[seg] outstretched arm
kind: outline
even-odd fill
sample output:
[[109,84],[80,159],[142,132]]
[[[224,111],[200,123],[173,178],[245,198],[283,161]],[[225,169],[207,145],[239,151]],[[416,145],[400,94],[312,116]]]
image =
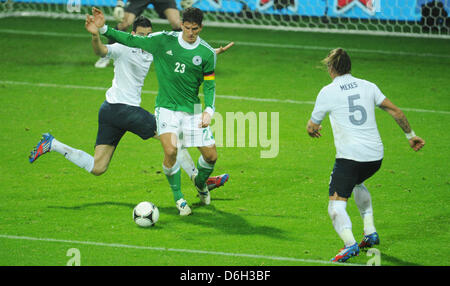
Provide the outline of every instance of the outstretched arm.
[[146,37],[139,36],[109,28],[109,27],[105,25],[105,20],[103,12],[97,8],[93,6],[92,13],[94,18],[94,22],[98,29],[100,33],[109,38],[113,39],[122,44],[131,47],[135,47],[140,48],[151,53],[154,53],[154,51],[149,44],[150,38]]
[[419,151],[425,144],[425,141],[414,133],[414,132],[411,128],[409,123],[406,117],[402,111],[389,100],[390,99],[385,98],[379,107],[384,110],[388,112],[394,119],[403,131],[408,139],[411,149],[412,147],[415,151]]
[[215,49],[216,54],[218,55],[225,52],[231,47],[234,45],[234,42],[231,42],[224,47],[220,46],[220,48]]

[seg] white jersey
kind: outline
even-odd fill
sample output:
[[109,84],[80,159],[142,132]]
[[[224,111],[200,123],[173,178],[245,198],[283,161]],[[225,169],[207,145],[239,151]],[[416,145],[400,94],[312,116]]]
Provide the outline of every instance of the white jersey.
[[335,78],[332,83],[322,88],[317,97],[311,119],[315,124],[320,124],[328,112],[332,128],[336,150],[336,158],[340,158],[353,160],[361,162],[375,161],[383,159],[383,145],[378,130],[375,118],[375,106],[379,106],[383,101],[385,97],[377,86],[371,82],[353,77],[350,73]]
[[106,56],[114,60],[114,77],[112,83],[112,87],[107,90],[106,97],[107,102],[114,104],[115,103],[120,103],[135,106],[140,106],[141,100],[141,92],[144,81],[153,60],[153,55],[138,48],[131,48],[118,43],[115,43],[110,45],[106,45],[108,52]]

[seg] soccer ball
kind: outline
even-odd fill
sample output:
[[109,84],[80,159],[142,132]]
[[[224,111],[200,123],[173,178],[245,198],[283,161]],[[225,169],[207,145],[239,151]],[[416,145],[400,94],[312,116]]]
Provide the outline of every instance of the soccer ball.
[[149,202],[141,202],[134,208],[133,213],[133,219],[138,226],[143,227],[148,227],[152,226],[158,221],[159,217],[159,211],[158,209],[153,203]]

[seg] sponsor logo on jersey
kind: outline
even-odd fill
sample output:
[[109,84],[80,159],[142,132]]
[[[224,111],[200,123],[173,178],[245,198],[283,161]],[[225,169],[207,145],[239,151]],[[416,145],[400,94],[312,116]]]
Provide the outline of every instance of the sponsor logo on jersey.
[[199,56],[194,56],[192,60],[193,64],[198,66],[199,65],[202,63],[202,58]]
[[173,56],[173,54],[172,50],[169,50],[165,53],[172,56]]

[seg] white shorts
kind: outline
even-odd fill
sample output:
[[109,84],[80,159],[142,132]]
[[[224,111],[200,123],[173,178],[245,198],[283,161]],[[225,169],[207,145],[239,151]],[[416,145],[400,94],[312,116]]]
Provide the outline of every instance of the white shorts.
[[175,133],[180,142],[184,147],[202,147],[214,145],[215,141],[210,127],[203,128],[199,127],[202,114],[193,114],[181,111],[174,111],[161,107],[157,107],[155,110],[156,121],[157,125],[157,131],[158,135],[169,133]]

